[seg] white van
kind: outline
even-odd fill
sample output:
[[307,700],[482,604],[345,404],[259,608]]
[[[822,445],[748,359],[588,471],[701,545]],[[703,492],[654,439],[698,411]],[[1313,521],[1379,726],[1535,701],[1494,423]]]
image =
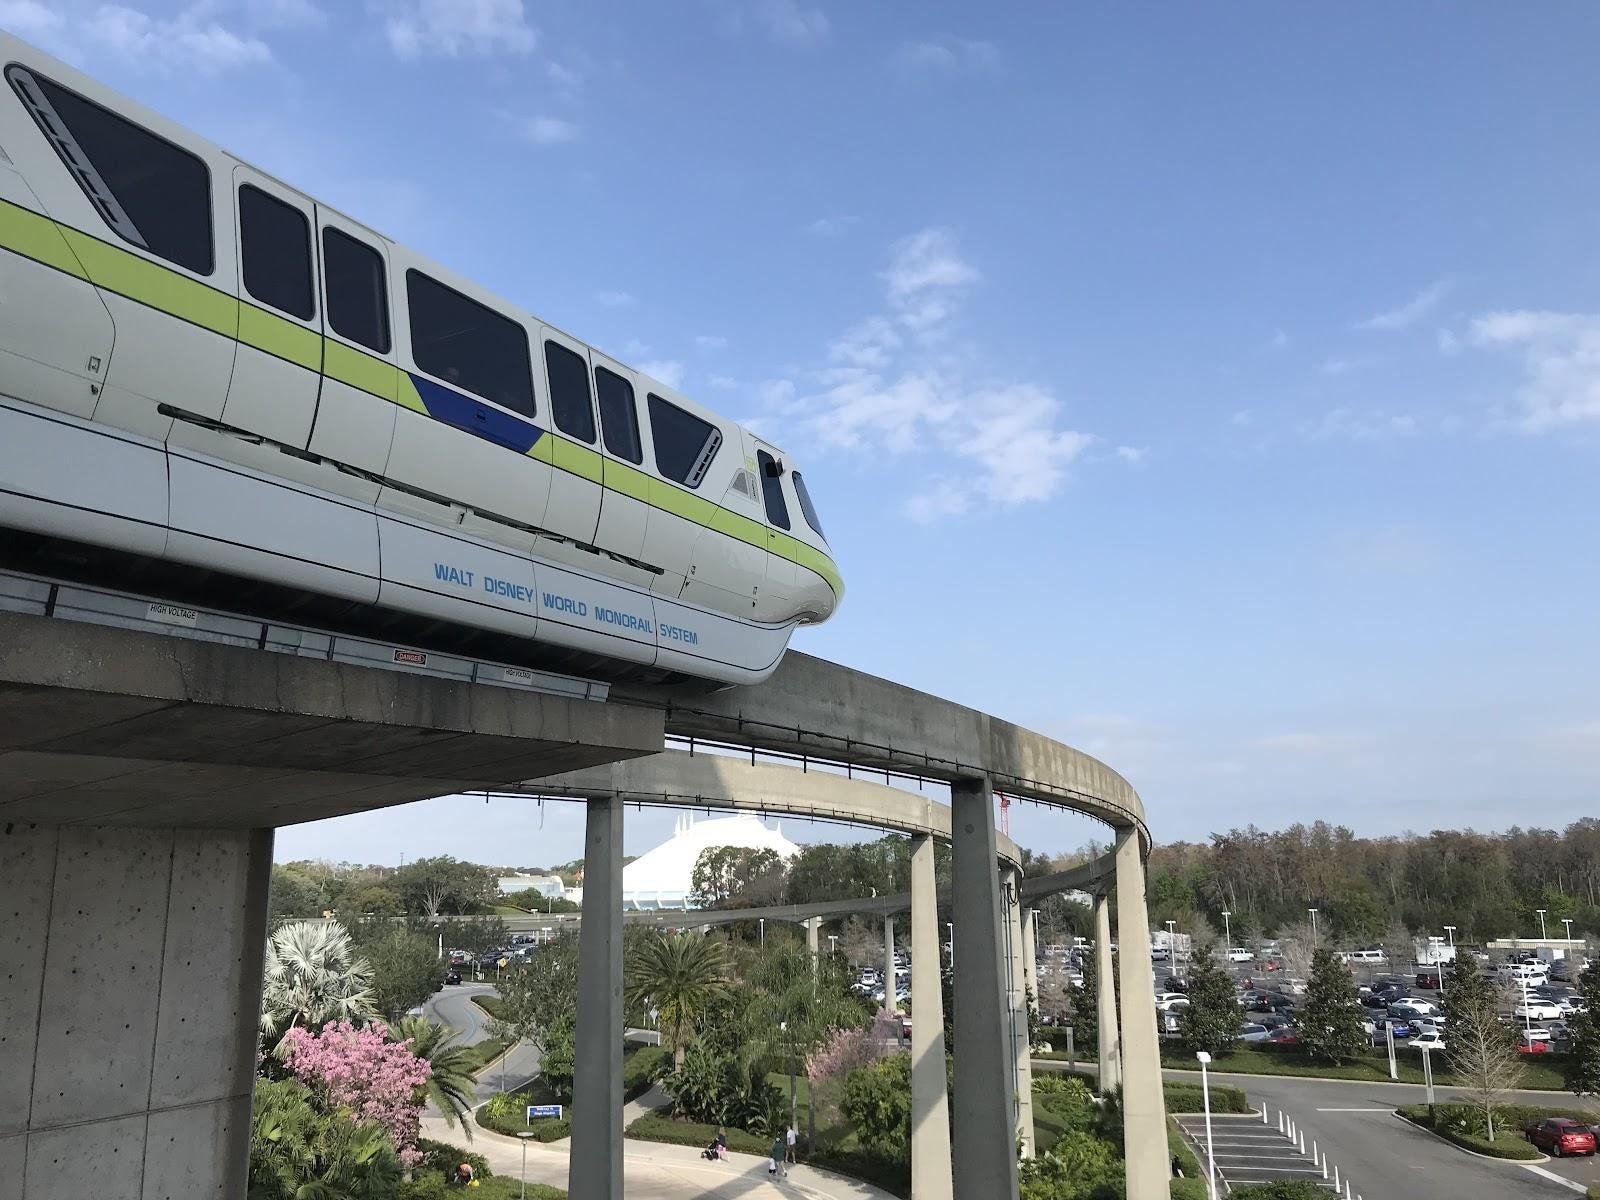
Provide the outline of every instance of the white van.
[[1383,950],[1372,948],[1349,951],[1342,955],[1345,961],[1351,963],[1378,964],[1387,962],[1387,957]]
[[1240,947],[1232,947],[1227,950],[1227,960],[1234,963],[1246,963],[1254,961],[1255,955],[1248,948]]

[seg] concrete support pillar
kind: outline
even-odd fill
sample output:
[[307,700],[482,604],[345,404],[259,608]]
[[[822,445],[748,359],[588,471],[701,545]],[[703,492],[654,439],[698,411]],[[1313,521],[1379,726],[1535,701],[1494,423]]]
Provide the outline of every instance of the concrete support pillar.
[[1170,1173],[1156,1016],[1152,1000],[1154,986],[1145,891],[1145,877],[1137,828],[1130,828],[1119,831],[1115,849],[1123,1070],[1123,1116],[1128,1200],[1167,1200]]
[[811,917],[804,922],[806,933],[807,947],[815,967],[819,957],[819,934],[821,923],[821,917]]
[[1039,1009],[1039,986],[1037,974],[1036,913],[1032,908],[1024,906],[1021,910],[1023,970],[1025,987],[1029,995],[1030,1010],[1037,1015]]
[[622,1060],[623,1000],[623,916],[622,893],[623,805],[619,796],[588,801],[585,851],[583,918],[581,925],[572,1130],[568,1193],[573,1200],[623,1200]]
[[912,1200],[953,1200],[953,1183],[944,1037],[940,927],[937,910],[934,842],[929,835],[915,837],[911,859],[911,991],[914,1003],[911,1042],[912,1130],[911,1134]]
[[1015,1100],[1015,1120],[1022,1157],[1034,1157],[1034,1143],[1031,1092],[1031,1047],[1028,1037],[1028,1005],[1025,991],[1020,874],[1013,869],[1005,872],[1004,892],[1008,917],[1009,997],[1009,1016],[1013,1065],[1012,1076]]
[[954,1009],[954,1195],[957,1200],[989,1200],[1017,1195],[1018,1189],[1011,1097],[1011,1074],[1002,955],[1001,900],[997,868],[993,793],[988,779],[961,780],[951,785],[954,937],[953,999]]
[[895,962],[894,919],[893,915],[884,915],[884,964],[885,988],[884,1011],[892,1015],[898,1013],[896,966]]
[[1097,1016],[1099,1069],[1098,1080],[1100,1094],[1113,1095],[1122,1086],[1122,1067],[1118,1010],[1116,1000],[1115,960],[1112,951],[1113,939],[1110,918],[1110,899],[1108,894],[1102,893],[1095,898],[1097,994],[1095,998]]
[[246,1188],[273,832],[269,831],[56,827],[0,824],[0,946],[6,965],[0,976],[0,1196],[22,1200],[70,1200],[112,1192],[131,1197],[243,1196]]

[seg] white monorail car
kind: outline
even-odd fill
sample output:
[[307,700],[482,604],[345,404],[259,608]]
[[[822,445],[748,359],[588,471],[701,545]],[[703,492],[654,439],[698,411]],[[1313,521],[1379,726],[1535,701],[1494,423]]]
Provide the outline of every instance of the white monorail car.
[[257,170],[16,39],[0,38],[0,558],[90,575],[120,572],[186,597],[280,606],[426,643],[487,646],[508,659],[623,677],[759,681],[774,670],[797,624],[826,620],[843,589],[801,474],[754,434]]

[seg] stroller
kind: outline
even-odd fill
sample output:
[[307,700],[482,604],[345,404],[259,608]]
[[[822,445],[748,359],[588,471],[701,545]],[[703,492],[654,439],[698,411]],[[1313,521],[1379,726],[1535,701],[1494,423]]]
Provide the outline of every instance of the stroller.
[[720,1132],[702,1151],[702,1158],[711,1161],[727,1161],[728,1155],[726,1135]]

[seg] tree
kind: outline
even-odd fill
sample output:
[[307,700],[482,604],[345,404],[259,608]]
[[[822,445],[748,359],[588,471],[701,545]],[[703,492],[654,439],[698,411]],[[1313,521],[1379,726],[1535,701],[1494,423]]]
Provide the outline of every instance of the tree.
[[630,971],[626,990],[628,1002],[657,1012],[666,1043],[672,1047],[675,1065],[682,1065],[689,1038],[693,1038],[697,1022],[711,1004],[726,993],[731,985],[731,963],[725,944],[701,935],[663,933],[644,941]]
[[1493,1010],[1496,998],[1492,987],[1480,970],[1476,958],[1464,952],[1458,954],[1449,964],[1444,978],[1441,1010],[1447,1032],[1445,1045],[1450,1046],[1453,1039],[1448,1033],[1459,1023],[1464,1023],[1470,1015],[1486,1008]]
[[303,1028],[292,1028],[284,1035],[284,1058],[291,1072],[321,1097],[325,1110],[347,1109],[360,1121],[373,1121],[387,1133],[408,1170],[422,1158],[416,1147],[421,1106],[418,1097],[432,1073],[429,1064],[412,1053],[407,1042],[390,1042],[385,1026],[358,1028],[346,1022],[334,1021],[315,1034]]
[[370,988],[372,970],[366,960],[354,957],[349,933],[339,923],[328,921],[300,921],[282,925],[270,938],[265,959],[262,1009],[260,1023],[263,1034],[275,1045],[286,1029],[299,1026],[318,1027],[331,1020],[365,1021],[376,1015]]
[[1445,1025],[1448,1061],[1482,1118],[1484,1134],[1490,1142],[1495,1140],[1495,1110],[1507,1102],[1520,1082],[1523,1070],[1511,1030],[1497,1019],[1498,999],[1494,990],[1486,985],[1479,991],[1470,992],[1454,1003],[1453,1014]]
[[473,1071],[477,1064],[476,1057],[457,1041],[457,1032],[444,1025],[421,1017],[404,1017],[388,1029],[391,1040],[407,1043],[412,1054],[429,1064],[430,1072],[426,1085],[426,1096],[452,1128],[459,1122],[469,1141],[473,1136],[473,1121],[468,1119],[476,1101]]
[[1318,948],[1312,956],[1311,973],[1305,1002],[1300,1012],[1300,1036],[1302,1047],[1311,1058],[1338,1065],[1362,1052],[1369,1044],[1362,1013],[1348,968],[1330,950]]
[[439,990],[442,970],[438,961],[436,943],[427,936],[388,924],[375,937],[359,940],[359,950],[371,966],[372,1007],[391,1022],[397,1021],[412,1008],[421,1004]]
[[379,917],[394,917],[403,914],[403,904],[400,897],[392,888],[379,884],[372,884],[350,892],[339,906],[341,916],[351,920],[366,916]]
[[1386,956],[1389,971],[1401,972],[1414,964],[1416,956],[1416,943],[1409,929],[1399,922],[1393,922],[1380,940],[1380,944]]
[[1224,1055],[1231,1051],[1239,1031],[1240,1015],[1233,982],[1216,964],[1212,946],[1196,953],[1189,977],[1187,994],[1190,1003],[1180,1010],[1178,1018],[1178,1039],[1187,1052],[1204,1051],[1214,1056]]
[[1565,1087],[1579,1096],[1600,1096],[1600,1003],[1595,998],[1600,995],[1600,965],[1592,961],[1579,978],[1583,995],[1589,998],[1588,1007],[1566,1020],[1572,1039],[1572,1047],[1565,1066]]
[[1351,886],[1327,904],[1331,935],[1347,945],[1362,945],[1373,941],[1382,935],[1388,915],[1385,907],[1371,889],[1365,886]]
[[323,891],[319,884],[304,872],[293,867],[275,864],[272,868],[269,889],[269,928],[287,919],[320,917],[323,911]]
[[782,896],[784,862],[774,849],[719,845],[702,851],[692,871],[690,884],[692,901],[695,906],[705,908],[724,907],[738,898],[754,902],[776,901]]
[[1283,958],[1285,974],[1292,978],[1308,978],[1311,972],[1315,947],[1314,932],[1309,922],[1297,922],[1281,931],[1278,939],[1280,952]]
[[489,911],[498,892],[498,875],[489,868],[456,860],[448,855],[418,859],[398,869],[389,882],[401,898],[406,912],[426,916],[431,920],[444,913],[464,915]]
[[527,965],[509,970],[497,985],[501,998],[500,1015],[489,1023],[491,1033],[512,1043],[527,1042],[542,1052],[549,1046],[552,1034],[565,1022],[575,1021],[577,1008],[578,942],[577,937],[563,936],[540,947]]
[[381,1200],[393,1197],[401,1175],[401,1162],[383,1127],[372,1121],[357,1121],[346,1111],[321,1111],[310,1088],[294,1078],[274,1081],[257,1080],[253,1102],[252,1133],[247,1194],[248,1200]]
[[1072,1010],[1071,1023],[1073,1027],[1075,1045],[1081,1048],[1080,1053],[1098,1046],[1098,1022],[1099,1018],[1098,999],[1098,956],[1094,951],[1084,954],[1082,961],[1082,986],[1072,988]]
[[870,1066],[854,1069],[846,1078],[841,1108],[850,1126],[863,1145],[904,1157],[909,1154],[911,1125],[910,1054],[894,1054]]

